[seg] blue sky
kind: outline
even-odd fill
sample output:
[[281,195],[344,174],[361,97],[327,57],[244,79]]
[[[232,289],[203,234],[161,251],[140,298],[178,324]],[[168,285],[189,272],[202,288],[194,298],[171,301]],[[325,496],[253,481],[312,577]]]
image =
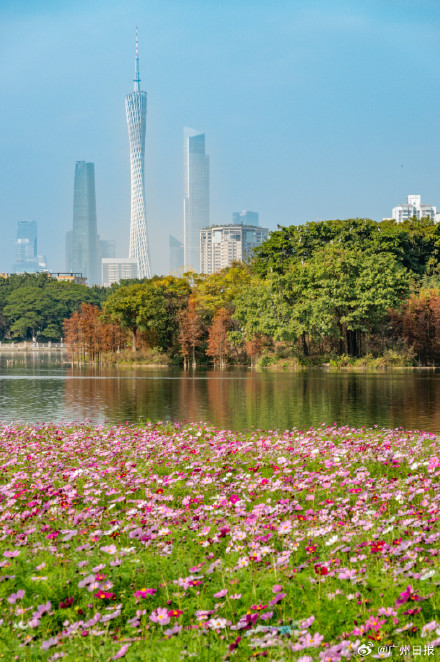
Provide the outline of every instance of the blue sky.
[[205,131],[211,170],[211,223],[230,222],[232,212],[247,208],[260,212],[260,223],[268,228],[311,220],[356,217],[383,218],[410,193],[422,194],[422,201],[440,206],[440,84],[440,5],[437,0],[251,0],[123,0],[1,1],[0,6],[0,229],[0,272],[11,269],[17,221],[37,219],[40,249],[54,270],[64,270],[65,233],[72,225],[74,161],[83,160],[95,162],[98,227],[101,238],[116,239],[120,257],[128,253],[130,205],[129,153],[124,98],[132,90],[135,26],[139,29],[142,88],[148,92],[146,187],[148,204],[148,224],[154,272],[162,273],[168,270],[168,234],[183,238],[182,130],[185,125]]

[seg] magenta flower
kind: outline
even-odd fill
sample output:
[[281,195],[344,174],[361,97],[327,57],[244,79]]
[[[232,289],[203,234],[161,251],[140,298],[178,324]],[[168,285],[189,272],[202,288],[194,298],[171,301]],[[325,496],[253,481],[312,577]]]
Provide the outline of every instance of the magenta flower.
[[402,605],[403,604],[410,600],[415,601],[420,601],[420,598],[421,599],[419,595],[414,593],[411,586],[409,585],[408,585],[405,591],[400,594],[399,598],[395,601],[396,606]]
[[59,536],[59,532],[57,531],[53,531],[47,535],[46,538],[47,539],[55,539]]
[[157,589],[148,588],[144,588],[135,592],[134,595],[137,598],[145,599],[149,596],[154,595],[157,591]]
[[101,599],[112,599],[116,598],[116,595],[113,593],[101,590],[96,593],[95,592],[94,597]]
[[232,495],[231,495],[229,499],[232,504],[238,503],[236,502],[240,501],[240,497],[238,495],[234,494]]

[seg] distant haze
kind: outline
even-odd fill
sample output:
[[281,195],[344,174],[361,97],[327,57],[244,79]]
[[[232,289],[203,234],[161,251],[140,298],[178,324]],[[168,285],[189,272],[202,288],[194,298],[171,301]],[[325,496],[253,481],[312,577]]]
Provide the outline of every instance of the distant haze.
[[49,267],[58,272],[65,269],[65,233],[71,228],[75,161],[95,163],[98,231],[102,239],[116,239],[118,256],[128,256],[130,209],[130,172],[128,136],[125,115],[125,95],[133,90],[136,24],[138,28],[141,86],[148,93],[146,177],[148,225],[154,273],[168,271],[168,234],[183,240],[183,126],[192,126],[206,133],[206,151],[210,158],[211,224],[231,222],[233,212],[248,209],[260,212],[260,226],[276,229],[277,224],[299,224],[310,220],[364,216],[379,220],[411,193],[421,194],[423,202],[440,206],[440,82],[440,6],[437,0],[321,0],[184,0],[126,0],[118,2],[95,0],[2,0],[0,4],[0,142],[0,272],[12,269],[17,221],[38,221],[38,253],[46,255]]

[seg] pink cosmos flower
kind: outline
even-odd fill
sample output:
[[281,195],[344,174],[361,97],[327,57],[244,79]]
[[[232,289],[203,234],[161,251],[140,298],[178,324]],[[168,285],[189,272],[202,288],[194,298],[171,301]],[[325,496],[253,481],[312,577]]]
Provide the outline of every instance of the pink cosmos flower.
[[272,592],[275,594],[281,591],[282,589],[282,585],[276,584],[272,587]]
[[285,598],[287,594],[283,593],[278,593],[269,603],[270,606],[273,606],[277,604]]
[[396,606],[402,605],[403,604],[410,600],[415,601],[420,601],[420,597],[419,595],[414,593],[412,589],[411,585],[408,585],[405,591],[400,594],[399,598],[395,601]]
[[3,554],[4,557],[11,558],[18,557],[20,553],[20,551],[18,550],[14,550],[10,551],[6,550]]
[[144,599],[151,595],[154,595],[157,591],[157,589],[148,588],[144,588],[135,592],[134,595],[137,599],[138,598]]
[[99,593],[95,593],[94,596],[100,599],[113,599],[116,597],[114,593],[109,592],[101,590],[97,592]]
[[183,627],[176,624],[171,628],[164,630],[164,634],[169,637],[170,637],[181,632],[182,628]]
[[240,501],[240,497],[238,495],[234,494],[232,495],[231,495],[229,499],[232,504],[238,503],[236,502]]
[[303,629],[307,629],[314,623],[315,619],[314,615],[311,615],[308,619],[304,620],[301,624],[301,628]]
[[112,545],[101,547],[100,550],[111,555],[116,553],[117,551],[117,549],[115,545],[113,543]]
[[167,625],[170,621],[170,617],[168,615],[168,610],[164,608],[156,608],[158,609],[154,610],[150,616],[150,620],[155,623],[157,623],[163,626],[163,625]]
[[263,620],[269,620],[273,615],[273,611],[267,611],[269,612],[264,612],[260,614],[260,618]]
[[125,656],[126,653],[131,645],[131,643],[130,643],[122,646],[118,652],[111,658],[114,660],[119,659]]
[[432,473],[433,472],[434,472],[436,468],[440,466],[440,461],[438,457],[436,456],[430,458],[428,466],[428,472]]
[[227,589],[223,589],[216,593],[215,593],[213,597],[218,598],[222,598],[226,596],[228,592],[228,590]]

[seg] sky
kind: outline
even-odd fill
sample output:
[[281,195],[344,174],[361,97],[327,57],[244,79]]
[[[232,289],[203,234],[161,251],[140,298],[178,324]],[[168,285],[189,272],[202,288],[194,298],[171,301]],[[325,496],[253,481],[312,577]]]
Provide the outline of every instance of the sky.
[[101,238],[116,240],[118,257],[128,256],[130,212],[130,164],[124,97],[133,90],[136,25],[138,29],[141,85],[148,94],[146,153],[147,224],[154,273],[168,273],[168,234],[183,240],[183,128],[187,126],[206,132],[206,145],[210,160],[211,223],[231,223],[233,212],[245,209],[260,212],[260,225],[268,228],[325,219],[364,217],[380,220],[411,194],[421,194],[422,201],[440,207],[440,3],[436,0],[19,0],[0,0],[0,272],[11,271],[18,221],[37,220],[39,252],[46,255],[51,270],[65,271],[65,234],[72,227],[74,162],[91,160],[95,165],[98,230]]

